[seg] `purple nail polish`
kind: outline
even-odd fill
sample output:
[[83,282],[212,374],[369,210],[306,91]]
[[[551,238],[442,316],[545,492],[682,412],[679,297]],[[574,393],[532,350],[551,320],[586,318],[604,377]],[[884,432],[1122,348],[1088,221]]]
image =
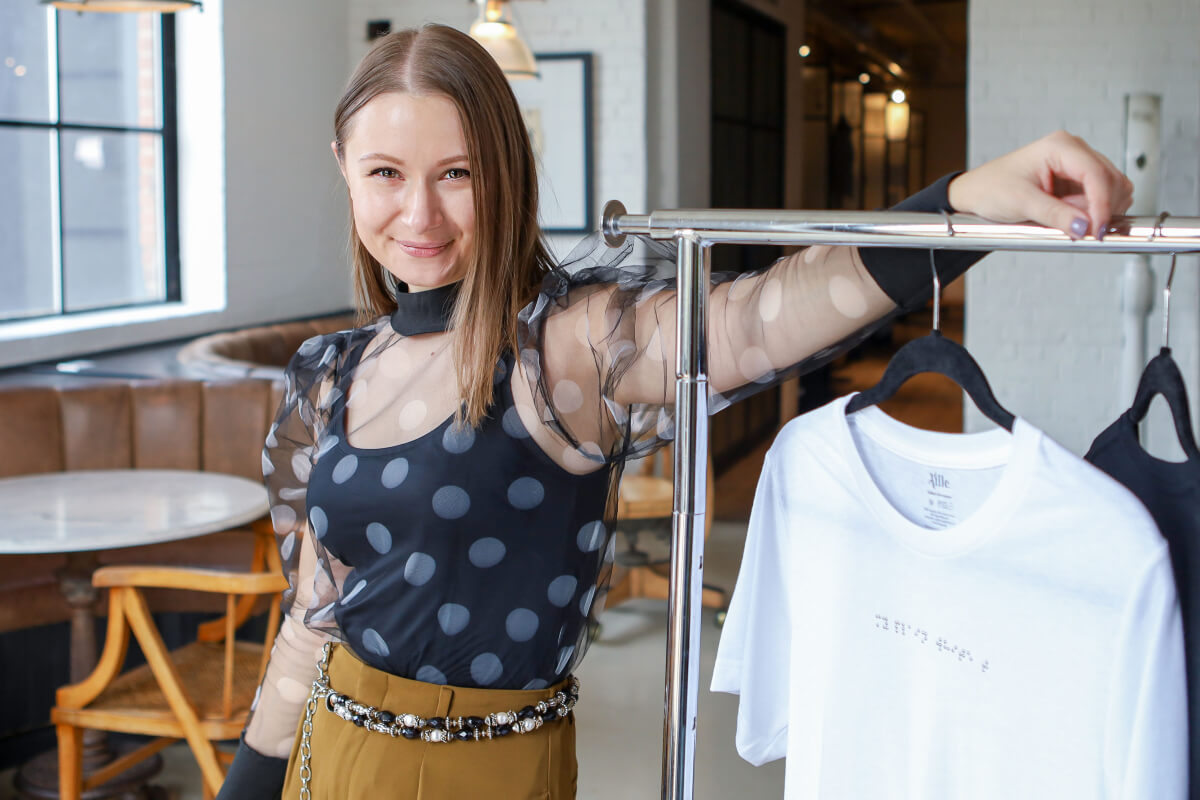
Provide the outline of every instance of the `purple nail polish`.
[[1088,220],[1082,217],[1077,217],[1072,222],[1070,226],[1071,233],[1077,238],[1081,238],[1086,234],[1088,227]]

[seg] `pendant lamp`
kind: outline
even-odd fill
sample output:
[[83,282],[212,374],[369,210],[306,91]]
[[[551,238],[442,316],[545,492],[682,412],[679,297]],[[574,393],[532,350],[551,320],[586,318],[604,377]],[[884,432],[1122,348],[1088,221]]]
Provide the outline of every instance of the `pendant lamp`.
[[538,77],[536,61],[529,47],[520,37],[511,18],[507,4],[508,0],[477,0],[480,6],[480,15],[469,31],[470,36],[480,43],[495,59],[509,79],[522,79]]
[[201,0],[41,0],[43,5],[49,5],[61,10],[70,10],[80,12],[132,13],[151,12],[172,13],[193,8],[202,8]]

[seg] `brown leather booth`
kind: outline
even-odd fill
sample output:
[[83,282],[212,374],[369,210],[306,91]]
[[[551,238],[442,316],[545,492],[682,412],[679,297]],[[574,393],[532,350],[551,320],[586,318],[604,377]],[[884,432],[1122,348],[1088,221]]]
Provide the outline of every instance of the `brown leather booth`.
[[[279,384],[255,379],[204,381],[170,379],[87,383],[70,387],[26,386],[0,388],[0,477],[58,471],[116,468],[177,469],[216,471],[261,481],[261,450],[280,398]],[[0,555],[0,632],[69,620],[71,611],[59,590],[54,574],[66,564],[66,555]],[[248,531],[232,531],[173,542],[100,553],[101,563],[156,563],[244,570],[249,563],[254,539]],[[220,598],[198,593],[172,592],[147,596],[154,611],[221,611]]]
[[181,348],[177,357],[180,362],[214,376],[243,377],[258,377],[278,380],[282,378],[284,368],[301,343],[311,337],[353,327],[355,318],[347,313],[334,316],[249,328],[200,337]]

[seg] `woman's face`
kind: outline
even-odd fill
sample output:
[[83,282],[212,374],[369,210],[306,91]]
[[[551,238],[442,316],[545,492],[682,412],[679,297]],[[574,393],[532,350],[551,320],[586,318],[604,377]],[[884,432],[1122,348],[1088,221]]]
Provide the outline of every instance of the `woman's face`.
[[446,285],[464,277],[473,240],[474,224],[473,192],[466,145],[455,104],[445,96],[386,93],[373,98],[353,116],[340,167],[348,184],[355,230],[366,248],[391,274],[415,291]]

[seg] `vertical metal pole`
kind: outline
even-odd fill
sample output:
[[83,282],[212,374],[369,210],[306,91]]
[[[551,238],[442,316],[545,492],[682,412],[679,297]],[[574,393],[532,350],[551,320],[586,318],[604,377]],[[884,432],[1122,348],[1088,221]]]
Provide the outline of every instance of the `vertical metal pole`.
[[683,231],[678,235],[676,358],[676,419],[674,465],[675,485],[671,562],[662,782],[662,800],[693,800],[699,669],[699,640],[707,482],[708,440],[707,318],[709,275],[709,247],[691,231]]

